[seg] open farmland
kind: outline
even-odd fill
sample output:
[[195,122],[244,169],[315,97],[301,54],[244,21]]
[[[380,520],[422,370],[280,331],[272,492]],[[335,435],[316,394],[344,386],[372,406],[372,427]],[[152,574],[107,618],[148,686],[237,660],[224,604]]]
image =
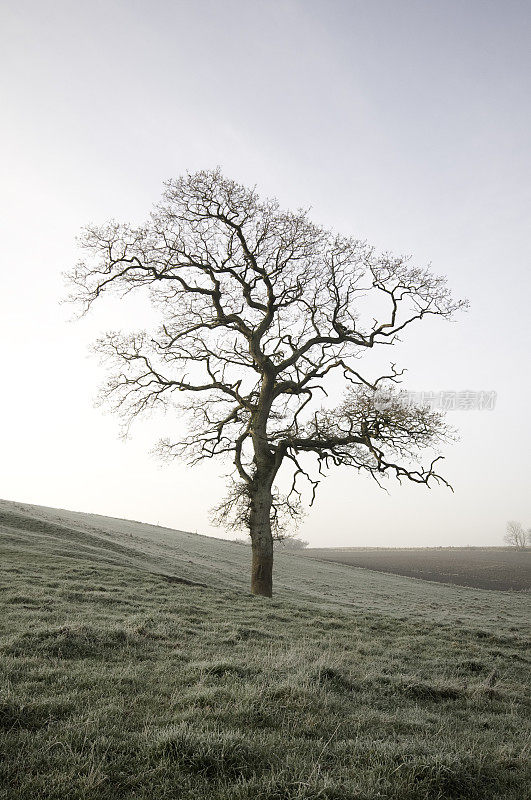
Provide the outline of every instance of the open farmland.
[[529,700],[529,596],[524,593],[492,592],[427,582],[281,553],[278,557],[274,600],[248,595],[248,548],[225,541],[128,521],[0,501],[1,586],[0,695],[0,796],[10,800],[105,800],[109,798],[212,800],[523,800],[528,784]]
[[531,589],[531,551],[522,552],[509,547],[489,548],[468,547],[467,548],[310,548],[304,551],[304,555],[320,560],[432,581],[484,589],[527,591]]

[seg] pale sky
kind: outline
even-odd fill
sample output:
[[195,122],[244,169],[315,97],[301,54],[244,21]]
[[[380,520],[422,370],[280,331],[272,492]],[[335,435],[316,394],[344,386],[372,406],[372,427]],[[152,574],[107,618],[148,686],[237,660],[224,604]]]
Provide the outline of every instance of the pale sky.
[[331,472],[299,533],[315,546],[500,545],[509,518],[531,525],[530,478],[530,256],[531,6],[528,0],[277,0],[129,0],[81,1],[3,0],[1,7],[1,171],[0,330],[2,354],[0,498],[130,518],[213,535],[226,535],[209,525],[208,508],[223,496],[223,463],[191,469],[180,462],[162,466],[147,452],[157,438],[178,429],[171,417],[138,424],[128,442],[119,441],[119,422],[92,403],[105,373],[88,352],[90,342],[104,329],[144,328],[141,306],[106,302],[82,322],[68,322],[73,310],[58,303],[64,292],[61,274],[78,260],[75,239],[82,225],[110,218],[140,223],[160,196],[164,179],[219,165],[225,174],[292,208],[311,206],[313,220],[394,253],[411,253],[415,262],[447,275],[456,296],[470,299],[470,311],[449,324],[423,322],[391,355],[407,372],[405,387],[417,390],[495,390],[495,411],[450,412],[448,421],[460,429],[460,443],[447,448],[443,470],[456,492],[387,482],[388,495],[354,471]]

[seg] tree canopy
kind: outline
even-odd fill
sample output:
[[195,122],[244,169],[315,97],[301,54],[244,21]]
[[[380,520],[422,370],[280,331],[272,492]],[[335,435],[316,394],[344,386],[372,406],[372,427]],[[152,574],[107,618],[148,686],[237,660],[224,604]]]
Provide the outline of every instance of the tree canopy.
[[[441,412],[407,403],[396,386],[402,374],[393,363],[385,374],[375,377],[362,373],[358,360],[370,349],[395,344],[407,327],[431,316],[450,318],[467,303],[453,299],[444,278],[411,264],[410,259],[377,253],[363,241],[334,233],[311,222],[307,210],[283,211],[276,200],[261,200],[255,189],[247,188],[215,171],[203,171],[166,182],[163,197],[143,227],[113,222],[86,228],[80,243],[87,256],[71,273],[72,295],[85,311],[106,292],[146,291],[161,317],[157,331],[109,332],[96,343],[96,350],[111,362],[112,372],[103,394],[127,423],[152,408],[175,406],[189,415],[189,435],[176,441],[170,435],[158,443],[160,455],[185,457],[192,463],[219,456],[230,457],[235,469],[228,497],[218,508],[220,520],[249,528],[253,547],[252,589],[257,593],[271,595],[272,539],[283,522],[300,512],[301,478],[309,481],[311,503],[320,477],[328,467],[345,465],[368,473],[378,480],[387,474],[425,485],[447,481],[435,470],[439,456],[422,465],[422,450],[435,447],[450,437]],[[332,375],[340,376],[345,390],[341,403],[327,403],[326,386]],[[281,468],[290,474],[287,490],[280,492],[276,482]],[[318,471],[310,471],[312,458]]]

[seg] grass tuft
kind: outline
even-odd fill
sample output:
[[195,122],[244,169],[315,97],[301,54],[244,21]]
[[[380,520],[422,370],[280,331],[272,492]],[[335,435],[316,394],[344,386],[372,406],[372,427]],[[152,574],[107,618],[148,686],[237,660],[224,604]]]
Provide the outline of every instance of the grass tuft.
[[108,652],[133,646],[137,643],[135,639],[123,629],[96,629],[91,626],[82,624],[80,625],[62,625],[56,628],[52,628],[26,632],[19,636],[10,644],[5,647],[5,652],[10,655],[23,656],[34,656],[43,655],[65,659],[79,659],[104,657]]
[[347,693],[352,691],[354,687],[353,682],[341,671],[332,667],[322,667],[313,676],[316,684],[331,690],[342,693]]
[[405,795],[405,789],[410,792],[412,800],[470,800],[485,800],[485,798],[495,796],[497,780],[493,767],[486,766],[481,760],[475,761],[464,755],[452,758],[447,757],[431,759],[421,763],[405,762],[402,771],[402,785],[401,792]]
[[415,700],[422,701],[439,702],[449,700],[457,700],[462,694],[462,690],[451,685],[437,684],[432,684],[420,681],[411,683],[399,684],[400,690],[404,695]]
[[146,735],[151,742],[150,749],[152,757],[167,759],[183,770],[210,778],[236,779],[242,777],[249,777],[270,768],[272,755],[257,747],[255,742],[249,743],[248,738],[240,732],[227,729],[210,729],[184,723],[180,723],[158,731],[148,731]]
[[10,731],[20,729],[35,731],[46,727],[68,715],[74,707],[74,703],[58,698],[42,698],[38,700],[26,701],[16,697],[9,684],[0,694],[0,731]]

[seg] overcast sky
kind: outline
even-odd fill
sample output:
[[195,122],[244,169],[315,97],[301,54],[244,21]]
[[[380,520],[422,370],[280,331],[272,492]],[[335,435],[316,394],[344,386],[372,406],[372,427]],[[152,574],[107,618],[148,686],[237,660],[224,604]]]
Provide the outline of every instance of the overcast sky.
[[299,532],[315,546],[497,545],[510,518],[530,525],[530,256],[531,6],[528,0],[298,0],[126,0],[122,1],[4,0],[1,5],[1,218],[0,335],[2,358],[0,409],[0,498],[130,518],[216,535],[225,533],[209,526],[208,510],[223,494],[222,466],[162,466],[147,453],[157,438],[174,430],[171,417],[138,425],[128,442],[120,442],[118,420],[93,406],[104,371],[88,354],[89,344],[103,329],[143,328],[140,306],[106,303],[81,322],[68,322],[73,311],[57,302],[64,293],[61,274],[77,260],[75,238],[82,225],[110,218],[140,223],[159,198],[164,179],[219,164],[226,175],[278,198],[287,209],[311,205],[313,220],[396,253],[410,253],[416,262],[448,276],[456,296],[470,299],[470,310],[451,323],[423,322],[391,356],[407,372],[406,386],[415,390],[496,390],[496,410],[450,412],[448,421],[460,429],[461,441],[446,449],[444,472],[456,490],[387,484],[387,495],[369,479],[346,470],[330,474]]

